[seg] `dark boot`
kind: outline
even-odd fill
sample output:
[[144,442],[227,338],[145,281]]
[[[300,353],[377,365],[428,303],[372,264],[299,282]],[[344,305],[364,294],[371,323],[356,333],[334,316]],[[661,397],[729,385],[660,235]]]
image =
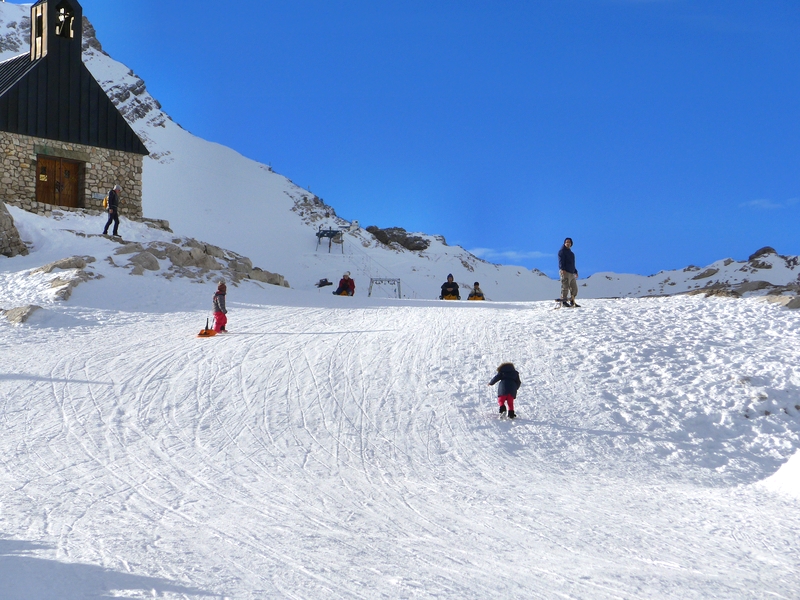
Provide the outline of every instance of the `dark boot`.
[[499,408],[499,413],[502,414],[506,412],[506,407],[505,405],[501,405]]
[[515,411],[512,410],[508,412],[508,418],[512,419],[516,417]]

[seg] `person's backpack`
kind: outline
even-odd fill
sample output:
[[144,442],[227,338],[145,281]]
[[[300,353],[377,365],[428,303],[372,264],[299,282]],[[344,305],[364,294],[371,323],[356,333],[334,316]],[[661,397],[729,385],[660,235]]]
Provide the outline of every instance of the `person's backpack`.
[[102,205],[104,209],[108,208],[108,195],[106,195],[103,200],[103,201]]

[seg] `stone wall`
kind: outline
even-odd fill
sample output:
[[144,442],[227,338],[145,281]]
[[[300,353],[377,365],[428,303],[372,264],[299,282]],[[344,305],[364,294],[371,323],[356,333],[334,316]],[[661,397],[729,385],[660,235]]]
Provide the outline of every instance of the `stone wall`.
[[8,257],[12,257],[20,254],[25,255],[29,254],[27,248],[21,239],[12,217],[8,211],[4,203],[0,202],[0,254]]
[[124,190],[121,196],[120,214],[138,221],[142,216],[142,155],[9,133],[0,131],[0,201],[16,206],[28,211],[49,216],[53,209],[65,210],[65,208],[36,202],[37,154],[78,161],[83,163],[79,193],[80,208],[102,211],[102,200],[114,184],[120,184]]

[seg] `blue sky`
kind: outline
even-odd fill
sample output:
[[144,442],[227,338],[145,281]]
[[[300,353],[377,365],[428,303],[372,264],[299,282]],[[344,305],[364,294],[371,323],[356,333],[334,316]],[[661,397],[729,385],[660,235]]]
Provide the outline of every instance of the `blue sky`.
[[105,50],[139,74],[170,115],[191,133],[226,145],[273,168],[323,198],[345,218],[441,235],[496,262],[520,264],[555,274],[555,255],[565,236],[573,237],[580,275],[601,271],[650,273],[730,257],[742,259],[766,244],[785,254],[800,254],[800,3],[796,0],[507,0],[344,0],[244,0],[237,2],[146,0],[81,0]]

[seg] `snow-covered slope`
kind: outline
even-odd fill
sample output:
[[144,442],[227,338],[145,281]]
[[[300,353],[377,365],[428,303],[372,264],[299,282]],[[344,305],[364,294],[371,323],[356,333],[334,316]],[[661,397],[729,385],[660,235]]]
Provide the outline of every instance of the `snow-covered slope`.
[[[682,297],[585,301],[582,310],[552,310],[551,302],[479,303],[347,298],[244,281],[229,288],[229,335],[199,340],[215,285],[206,272],[162,267],[133,277],[122,245],[92,233],[103,216],[50,219],[11,209],[21,233],[32,245],[30,255],[0,260],[0,307],[34,303],[43,307],[21,326],[0,318],[0,599],[9,600],[108,598],[579,598],[608,599],[793,598],[800,587],[800,546],[795,454],[800,446],[800,314],[756,299]],[[497,364],[512,359],[522,374],[516,421],[498,419],[495,390],[485,386]],[[125,222],[131,242],[168,244],[179,238]],[[36,269],[69,256],[84,257],[84,268]],[[80,278],[67,302],[57,300],[59,289]]]

